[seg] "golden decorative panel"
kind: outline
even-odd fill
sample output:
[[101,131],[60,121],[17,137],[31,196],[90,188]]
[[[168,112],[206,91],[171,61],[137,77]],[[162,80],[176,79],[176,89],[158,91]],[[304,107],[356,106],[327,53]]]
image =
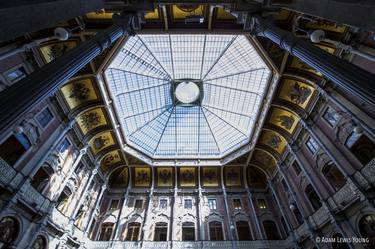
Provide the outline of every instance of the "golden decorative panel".
[[309,66],[299,59],[295,57],[293,57],[290,67],[293,68],[303,71],[306,71],[314,74],[320,77],[322,76],[322,74]]
[[236,18],[230,13],[226,11],[221,7],[217,7],[216,18],[216,19],[223,20],[232,20]]
[[196,167],[182,167],[180,168],[179,169],[179,186],[182,187],[195,187],[196,185]]
[[284,151],[287,145],[287,142],[284,137],[273,131],[269,130],[264,130],[262,134],[260,139],[260,143],[264,144],[270,147],[274,150],[279,154],[281,155]]
[[72,81],[61,88],[61,91],[70,109],[73,109],[80,105],[89,101],[91,101],[98,100],[98,96],[94,88],[92,78],[83,78],[81,79]]
[[117,164],[122,161],[121,155],[120,154],[121,152],[117,150],[113,150],[105,155],[101,161],[101,167],[102,171],[107,171],[112,166]]
[[323,44],[319,44],[321,43],[317,44],[313,44],[316,46],[327,52],[331,54],[334,54],[336,49],[333,47]]
[[204,7],[203,5],[187,4],[180,4],[178,5],[173,5],[172,8],[173,18],[176,19],[185,19],[186,17],[193,16],[203,16],[204,14]]
[[107,121],[104,112],[102,108],[96,108],[85,112],[81,114],[77,117],[77,122],[83,134],[86,135],[89,131],[101,126],[107,125]]
[[55,41],[43,43],[40,47],[40,52],[42,56],[43,62],[48,63],[55,59],[59,57],[68,51],[77,46],[78,43],[77,40],[68,40],[63,42],[59,41]]
[[309,29],[314,30],[318,29],[327,31],[339,33],[343,33],[345,32],[347,28],[345,26],[336,24],[337,23],[329,22],[330,21],[318,20],[320,21],[309,22],[304,26]]
[[89,145],[94,155],[98,154],[101,151],[106,148],[115,144],[115,141],[112,132],[108,131],[104,132],[103,132],[96,135],[90,140]]
[[114,13],[110,12],[107,12],[103,9],[98,11],[86,14],[86,16],[88,19],[97,20],[111,20]]
[[272,172],[276,167],[276,161],[274,157],[270,154],[266,152],[263,150],[255,149],[252,155],[251,161],[258,165],[262,166],[262,168],[269,172]]
[[149,187],[151,184],[151,168],[149,167],[137,167],[133,168],[134,172],[134,175],[133,180],[134,178],[133,186],[136,187]]
[[281,9],[280,11],[273,15],[273,20],[278,21],[286,21],[290,18],[291,12],[289,10]]
[[202,185],[204,187],[219,187],[220,185],[220,167],[202,167],[202,171],[201,175]]
[[225,183],[226,187],[241,187],[242,185],[242,174],[243,168],[241,167],[231,166],[233,167],[225,167],[224,169]]
[[156,183],[157,187],[173,187],[174,185],[174,168],[170,167],[156,167]]
[[159,10],[157,7],[153,12],[149,12],[145,14],[145,19],[148,20],[155,20],[159,19],[160,15],[159,17]]
[[304,109],[306,108],[315,90],[312,86],[301,81],[296,80],[292,79],[284,78],[285,79],[281,82],[282,88],[280,92],[279,97],[284,100],[291,102],[299,106]]
[[109,177],[109,184],[110,188],[119,188],[123,189],[127,187],[129,180],[129,172],[127,167],[121,167],[112,172]]
[[291,112],[281,108],[277,107],[273,108],[269,122],[274,125],[280,127],[280,128],[285,130],[289,133],[291,134],[294,132],[299,120],[298,116]]

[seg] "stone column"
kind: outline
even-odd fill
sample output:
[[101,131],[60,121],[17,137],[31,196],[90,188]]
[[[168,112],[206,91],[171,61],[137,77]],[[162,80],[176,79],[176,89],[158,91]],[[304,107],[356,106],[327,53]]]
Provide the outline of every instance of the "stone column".
[[131,28],[134,22],[134,14],[123,14],[121,18],[117,18],[116,24],[105,30],[96,34],[92,39],[81,43],[74,48],[52,62],[47,64],[41,68],[0,93],[0,106],[5,108],[0,108],[0,131],[1,133],[13,126],[17,119],[30,110],[37,104],[56,92],[62,85],[93,59],[112,44],[120,37],[126,34]]
[[[361,184],[353,177],[353,175],[356,171],[355,170],[352,166],[345,158],[332,142],[328,139],[325,139],[323,143],[321,136],[325,136],[320,132],[320,137],[317,133],[317,130],[311,127],[311,124],[310,124],[305,121],[301,119],[302,124],[309,134],[331,159],[335,164],[337,167],[345,177],[349,181],[353,184],[362,195],[363,196],[367,199],[366,191],[362,188]],[[337,156],[331,151],[335,151],[338,156]],[[370,202],[368,203],[372,205],[372,202],[368,201]],[[350,169],[350,172],[347,170]],[[346,167],[342,166],[345,165]],[[329,146],[329,148],[326,147]]]
[[257,15],[254,15],[249,18],[246,29],[250,29],[256,36],[266,37],[287,51],[292,55],[300,59],[307,64],[321,73],[339,87],[347,92],[355,95],[363,100],[370,105],[375,106],[375,89],[373,86],[374,75],[350,63],[330,54],[306,41],[300,38],[296,37],[291,33],[277,27],[270,21],[268,21]]
[[333,22],[340,23],[369,30],[375,30],[375,2],[371,0],[364,1],[358,0],[318,0],[320,1],[312,0],[295,0],[282,3],[279,4],[288,9],[314,16],[333,21]]
[[24,35],[24,34],[55,26],[60,22],[69,20],[79,16],[85,15],[86,13],[98,10],[104,7],[104,0],[39,0],[35,1],[27,0],[13,0],[11,1],[5,1],[0,4],[0,13],[2,20],[0,27],[2,31],[0,34],[0,40],[5,41],[13,39]]
[[285,172],[283,166],[279,164],[277,164],[277,168],[279,172],[285,181],[286,184],[290,193],[291,193],[294,203],[300,211],[306,224],[308,228],[310,235],[311,240],[318,249],[321,249],[320,245],[316,243],[315,237],[316,239],[316,236],[317,238],[316,233],[313,228],[310,221],[309,222],[308,216],[305,211],[301,206],[300,204],[300,200],[298,200],[295,192],[293,187],[292,187],[288,177],[285,174]]
[[[327,198],[325,198],[322,192],[319,188],[311,175],[305,167],[305,165],[309,165],[306,163],[302,163],[301,160],[297,154],[292,147],[288,145],[288,148],[291,153],[296,160],[304,174],[307,177],[308,181],[311,185],[319,197],[321,202],[322,202],[322,207],[320,208],[324,208],[328,214],[329,217],[333,224],[344,237],[348,237],[345,231],[342,226],[342,222],[337,220],[333,210],[332,209],[331,205],[328,203]],[[354,248],[352,243],[347,244],[350,248]]]
[[[234,226],[230,215],[229,212],[229,208],[227,198],[227,194],[224,182],[224,166],[222,166],[221,169],[221,181],[223,196],[225,205],[224,210],[225,208],[226,217],[228,222],[229,236],[229,240],[233,241],[234,239],[233,234],[233,230]],[[233,243],[232,246],[233,248]]]
[[297,241],[297,236],[295,231],[292,227],[289,220],[288,216],[285,214],[284,209],[279,199],[278,193],[276,192],[275,187],[272,181],[270,180],[268,180],[268,185],[271,190],[272,193],[275,198],[277,205],[285,222],[287,226],[288,232],[292,235],[294,244],[295,244],[296,248],[300,248],[300,247]]
[[89,221],[85,229],[84,234],[86,236],[88,236],[88,233],[95,216],[96,216],[96,209],[97,211],[100,205],[101,201],[101,200],[105,191],[107,187],[106,185],[103,185],[101,188],[100,192],[97,197],[95,206],[91,212],[90,211]]
[[150,227],[151,223],[151,219],[150,221],[146,220],[148,219],[150,215],[149,212],[151,212],[152,208],[152,203],[154,187],[155,178],[154,171],[154,167],[151,167],[151,173],[152,181],[150,191],[148,197],[148,203],[144,212],[144,216],[141,233],[140,238],[141,243],[143,242],[146,228]]
[[93,170],[90,176],[85,185],[84,189],[83,189],[81,197],[76,204],[72,214],[70,218],[70,220],[73,224],[75,218],[77,215],[79,211],[81,206],[85,200],[88,193],[87,192],[90,185],[96,174],[98,173],[99,164],[98,162],[96,166]]
[[247,186],[246,191],[247,189],[247,194],[251,210],[253,216],[255,220],[256,225],[256,229],[257,233],[256,236],[254,233],[254,239],[259,239],[264,240],[265,238],[265,237],[262,231],[260,224],[259,217],[256,212],[255,208],[252,194],[249,188]]
[[203,204],[202,188],[201,175],[201,167],[198,167],[198,193],[199,197],[197,202],[199,203],[196,206],[198,213],[198,220],[200,235],[200,239],[198,240],[204,240],[205,238],[205,229],[203,219],[204,217],[202,216]]

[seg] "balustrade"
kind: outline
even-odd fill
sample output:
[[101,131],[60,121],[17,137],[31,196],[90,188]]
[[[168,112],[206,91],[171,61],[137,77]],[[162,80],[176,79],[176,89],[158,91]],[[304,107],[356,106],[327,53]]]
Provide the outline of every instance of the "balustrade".
[[280,249],[284,249],[288,247],[288,242],[280,240],[281,241],[275,241],[258,240],[254,241],[169,241],[161,242],[145,241],[141,242],[119,241],[112,242],[106,241],[91,241],[87,244],[88,248],[93,249],[107,249],[111,248],[116,249],[229,249],[234,248],[238,249],[259,248]]
[[37,210],[45,213],[48,212],[49,206],[51,205],[51,201],[47,198],[38,192],[35,188],[31,186],[30,182],[26,182],[21,188],[21,200],[26,202],[28,204]]
[[23,175],[19,173],[13,168],[5,161],[1,158],[0,159],[0,183],[4,186],[10,187],[12,189],[16,189],[19,184],[21,184],[21,182],[24,177]]

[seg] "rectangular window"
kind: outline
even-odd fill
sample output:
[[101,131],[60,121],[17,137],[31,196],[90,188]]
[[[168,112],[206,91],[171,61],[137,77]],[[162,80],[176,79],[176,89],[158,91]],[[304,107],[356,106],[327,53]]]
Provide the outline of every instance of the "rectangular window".
[[292,165],[293,168],[297,176],[298,175],[299,175],[301,171],[301,169],[299,165],[295,160]]
[[337,124],[341,116],[332,108],[330,107],[328,107],[324,113],[323,118],[328,122],[331,127],[335,127]]
[[187,209],[192,209],[192,200],[190,199],[185,199],[184,202],[184,208]]
[[314,155],[319,149],[319,147],[315,140],[311,137],[309,137],[306,143],[306,145],[310,152]]
[[111,202],[109,210],[114,210],[118,209],[119,204],[119,200],[112,199]]
[[20,80],[26,77],[27,73],[25,68],[23,65],[19,65],[21,66],[18,66],[5,72],[4,75],[7,81],[11,84],[15,83]]
[[43,128],[47,127],[47,126],[51,121],[53,119],[53,115],[49,109],[50,108],[46,108],[38,114],[36,115],[36,119],[41,126]]
[[239,199],[233,199],[233,205],[235,210],[241,210],[242,208],[241,200]]
[[31,145],[27,137],[22,133],[18,133],[10,136],[0,145],[0,157],[6,162],[10,165],[13,166],[26,152],[31,146]]
[[216,210],[217,208],[217,203],[216,199],[208,199],[208,205],[210,210]]
[[159,208],[162,209],[167,209],[168,202],[167,199],[160,199],[159,202]]
[[61,156],[64,156],[67,152],[71,144],[70,143],[68,139],[66,137],[63,142],[58,146],[58,149],[57,149]]
[[258,205],[259,209],[266,209],[266,204],[264,199],[258,199],[257,202],[258,200]]
[[137,209],[142,209],[143,207],[143,200],[139,199],[138,198],[135,202],[134,208]]

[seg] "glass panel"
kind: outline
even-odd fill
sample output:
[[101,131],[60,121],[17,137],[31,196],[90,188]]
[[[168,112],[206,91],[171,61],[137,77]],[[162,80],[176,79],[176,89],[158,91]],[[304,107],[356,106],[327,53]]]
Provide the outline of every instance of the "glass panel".
[[209,209],[212,210],[216,210],[217,208],[217,204],[216,199],[209,199],[208,201]]
[[332,108],[328,107],[323,116],[323,117],[333,128],[337,124],[341,116]]
[[318,151],[319,147],[315,140],[314,139],[310,137],[307,141],[306,144],[309,150],[313,155]]

